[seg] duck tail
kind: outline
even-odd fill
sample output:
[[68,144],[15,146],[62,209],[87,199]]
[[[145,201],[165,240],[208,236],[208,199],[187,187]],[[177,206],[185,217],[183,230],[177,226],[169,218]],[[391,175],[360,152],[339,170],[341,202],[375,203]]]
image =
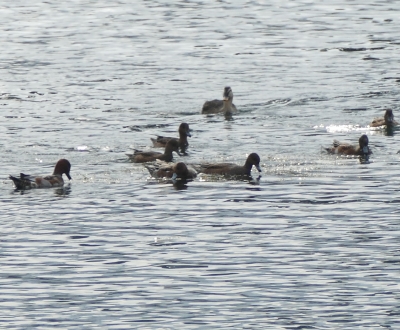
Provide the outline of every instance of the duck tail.
[[9,178],[13,181],[16,188],[17,189],[23,189],[23,184],[21,179],[13,176],[11,175],[9,175]]
[[148,165],[145,164],[144,166],[149,172],[152,177],[154,173],[155,173],[156,169],[154,166]]
[[16,188],[16,189],[21,190],[25,189],[29,187],[30,187],[31,181],[28,179],[29,175],[26,175],[22,173],[21,174],[20,178],[10,175],[9,174],[9,178],[13,181]]

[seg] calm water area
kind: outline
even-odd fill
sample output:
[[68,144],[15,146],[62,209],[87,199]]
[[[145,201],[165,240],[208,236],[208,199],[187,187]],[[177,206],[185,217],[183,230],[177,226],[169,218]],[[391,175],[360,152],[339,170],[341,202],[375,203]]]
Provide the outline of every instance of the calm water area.
[[[0,329],[400,329],[400,129],[369,128],[369,123],[390,107],[400,122],[400,1],[301,0],[297,1],[208,1],[124,0],[40,1],[0,1],[0,119],[0,208]],[[192,164],[207,162],[229,162],[243,164],[248,154],[255,152],[261,157],[261,178],[253,168],[253,181],[243,181],[202,175],[183,186],[152,179],[144,165],[130,162],[126,154],[136,149],[163,151],[152,146],[150,138],[160,135],[176,136],[180,122],[187,122],[192,130],[187,157],[174,155],[174,160]],[[71,180],[63,188],[16,191],[8,176],[21,173],[50,174],[59,158],[66,158],[72,163]],[[368,163],[355,158],[330,155],[324,151],[335,139],[356,144],[361,134],[367,134],[373,153]],[[201,115],[201,107],[206,100],[221,99],[225,85],[232,88],[238,113],[230,121],[220,115]]]

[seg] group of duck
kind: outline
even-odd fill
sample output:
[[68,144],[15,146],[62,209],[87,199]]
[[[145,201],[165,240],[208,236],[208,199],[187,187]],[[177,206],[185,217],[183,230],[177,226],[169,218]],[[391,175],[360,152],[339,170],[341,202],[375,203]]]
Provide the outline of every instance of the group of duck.
[[261,173],[260,162],[260,157],[255,153],[251,153],[243,166],[238,165],[231,163],[205,163],[198,165],[187,166],[184,162],[172,163],[174,151],[179,155],[185,154],[189,144],[187,138],[191,136],[188,123],[181,123],[179,127],[179,138],[159,136],[155,139],[151,139],[155,147],[165,147],[164,153],[153,151],[143,151],[135,150],[133,154],[128,154],[129,159],[136,163],[146,163],[145,167],[147,168],[152,176],[156,178],[170,178],[174,180],[178,179],[184,181],[190,180],[196,177],[197,173],[212,174],[235,177],[241,176],[250,178],[253,165]]
[[[133,154],[128,154],[129,159],[136,163],[145,163],[154,162],[145,166],[153,177],[158,178],[170,178],[174,180],[181,180],[181,182],[185,182],[196,177],[198,173],[221,175],[226,177],[247,178],[251,178],[251,171],[253,166],[260,172],[262,171],[260,165],[260,156],[256,153],[249,154],[243,166],[231,163],[206,163],[188,166],[184,162],[172,163],[173,157],[173,152],[186,155],[186,151],[189,145],[187,137],[191,137],[189,125],[186,123],[181,123],[178,130],[179,134],[179,138],[171,137],[157,136],[157,138],[151,138],[154,147],[165,147],[164,153],[152,151],[143,151],[135,150]],[[221,113],[228,117],[238,112],[236,107],[233,103],[233,93],[231,87],[224,87],[223,100],[218,100],[206,101],[203,106],[202,111],[203,114],[214,114]],[[159,163],[160,160],[167,163]]]
[[[198,173],[221,175],[228,177],[251,177],[251,171],[253,166],[261,173],[260,158],[257,153],[251,153],[247,158],[243,166],[231,163],[205,163],[198,165],[187,166],[184,162],[172,163],[173,159],[173,151],[180,155],[186,155],[187,148],[189,147],[188,139],[191,135],[188,123],[181,123],[178,130],[179,138],[159,136],[151,139],[154,147],[164,147],[164,153],[153,151],[144,151],[134,150],[133,154],[127,154],[131,161],[137,163],[145,163],[145,166],[153,177],[158,178],[166,178],[186,183],[196,177]],[[9,177],[14,183],[17,189],[43,188],[63,186],[64,182],[62,175],[65,174],[70,181],[71,179],[70,173],[71,165],[67,159],[60,159],[56,164],[52,175],[44,176],[30,176],[21,172],[19,177],[9,175]],[[214,100],[205,102],[202,109],[202,114],[216,114],[220,113],[228,117],[238,112],[236,107],[233,103],[233,93],[231,87],[224,87],[223,100]],[[332,147],[325,148],[327,152],[340,155],[349,155],[360,156],[367,159],[372,152],[368,145],[369,141],[367,135],[363,134],[359,139],[359,144],[358,146],[340,142],[335,140]],[[394,119],[392,109],[387,109],[383,118],[377,118],[372,121],[369,127],[379,127],[384,126],[391,128],[399,124]]]
[[[328,152],[332,154],[347,155],[360,156],[362,160],[367,160],[372,153],[371,149],[369,147],[369,140],[367,135],[363,134],[359,139],[359,145],[353,145],[346,143],[340,142],[334,139],[333,147],[325,148]],[[375,118],[368,126],[377,128],[380,127],[385,127],[389,130],[393,129],[393,127],[399,125],[394,119],[394,117],[392,109],[386,109],[385,113],[383,118]]]

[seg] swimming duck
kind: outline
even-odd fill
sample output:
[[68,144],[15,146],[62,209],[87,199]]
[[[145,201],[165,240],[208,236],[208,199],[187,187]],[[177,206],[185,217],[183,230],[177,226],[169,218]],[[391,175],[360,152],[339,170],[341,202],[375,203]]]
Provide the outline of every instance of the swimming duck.
[[152,138],[151,139],[152,143],[153,142],[154,147],[165,147],[168,141],[174,139],[178,141],[180,149],[182,153],[185,153],[188,146],[189,146],[188,142],[187,137],[191,137],[189,126],[187,123],[181,123],[178,130],[179,134],[179,140],[178,138],[159,136],[158,135],[156,139]]
[[372,152],[368,145],[369,141],[368,136],[364,134],[359,139],[359,146],[349,145],[351,144],[346,143],[342,143],[336,140],[333,143],[333,147],[327,148],[325,149],[330,153],[334,154],[349,155],[355,155],[364,156],[364,157],[369,155],[373,153]]
[[242,166],[236,164],[230,163],[202,164],[196,168],[199,172],[207,174],[218,174],[226,176],[251,176],[251,171],[253,164],[260,173],[262,171],[259,164],[261,159],[257,153],[251,153],[247,158],[245,164]]
[[234,113],[237,113],[238,110],[237,110],[236,106],[232,103],[233,99],[233,93],[231,87],[228,86],[224,88],[223,96],[223,100],[217,100],[217,99],[210,101],[206,101],[203,106],[202,110],[202,114],[209,114],[222,113],[227,116],[229,116]]
[[157,163],[149,165],[144,165],[149,171],[152,176],[156,178],[171,178],[174,180],[179,179],[184,180],[188,180],[193,179],[197,176],[197,172],[191,167],[187,167],[186,163],[180,162],[173,164],[161,164]]
[[71,179],[70,172],[71,166],[70,162],[66,159],[60,159],[56,164],[52,175],[34,177],[20,172],[20,177],[15,177],[10,175],[9,177],[14,183],[17,189],[46,188],[57,187],[63,186],[64,182],[62,175],[65,174],[70,181]]
[[375,118],[370,125],[370,127],[377,127],[385,125],[388,127],[394,126],[398,125],[398,121],[397,123],[394,119],[393,111],[390,109],[388,109],[385,111],[384,118]]
[[165,147],[165,149],[164,153],[157,152],[151,151],[143,151],[135,150],[133,154],[127,154],[127,155],[133,162],[138,163],[148,162],[158,160],[156,159],[162,160],[166,162],[171,162],[173,158],[173,154],[171,154],[175,151],[178,155],[180,155],[179,150],[179,144],[177,140],[171,139],[173,140],[168,141]]

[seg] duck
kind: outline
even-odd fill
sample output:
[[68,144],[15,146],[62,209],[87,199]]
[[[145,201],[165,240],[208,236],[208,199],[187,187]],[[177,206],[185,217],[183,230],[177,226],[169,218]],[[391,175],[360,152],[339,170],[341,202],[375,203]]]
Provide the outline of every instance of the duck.
[[56,164],[52,175],[42,176],[33,176],[22,173],[17,177],[10,175],[9,177],[14,183],[16,189],[20,190],[36,188],[46,188],[59,187],[64,185],[64,181],[62,175],[65,174],[70,181],[71,179],[70,172],[71,166],[70,162],[66,159],[60,159]]
[[336,140],[334,140],[333,145],[332,147],[326,149],[329,153],[336,154],[345,155],[364,156],[368,156],[373,153],[372,152],[368,145],[369,141],[369,140],[367,135],[363,134],[359,139],[359,146],[352,145],[347,143],[343,143]]
[[201,173],[210,174],[217,174],[225,176],[251,176],[251,170],[254,165],[258,171],[258,172],[262,172],[260,165],[260,156],[256,153],[252,153],[248,155],[248,156],[244,165],[242,166],[232,163],[226,163],[202,164],[197,167],[196,170]]
[[149,165],[145,165],[151,175],[155,178],[170,178],[174,180],[178,179],[185,180],[190,180],[194,179],[197,175],[197,173],[195,169],[186,165],[186,164],[182,162],[170,164],[164,164],[156,163]]
[[224,88],[223,96],[223,100],[219,100],[215,99],[211,101],[206,101],[203,106],[202,110],[202,114],[211,114],[222,113],[226,116],[229,116],[233,114],[238,112],[236,106],[232,103],[233,99],[233,93],[231,87],[228,86]]
[[173,159],[173,154],[174,150],[178,155],[182,155],[179,152],[179,143],[177,140],[171,139],[173,140],[168,141],[165,147],[165,149],[164,153],[152,151],[145,151],[135,150],[133,154],[127,154],[127,155],[130,159],[132,161],[136,163],[141,163],[154,161],[158,159],[167,162],[171,162]]
[[379,127],[385,125],[388,127],[390,127],[398,125],[398,122],[395,121],[392,109],[387,109],[385,112],[384,117],[382,118],[375,118],[371,123],[369,126],[372,127]]
[[173,139],[177,140],[179,144],[180,151],[184,154],[186,153],[186,150],[189,145],[187,138],[187,137],[191,137],[189,125],[188,124],[184,122],[185,123],[181,123],[178,130],[179,134],[179,140],[178,138],[159,136],[156,137],[158,138],[151,138],[154,147],[165,147],[168,141],[172,140]]

